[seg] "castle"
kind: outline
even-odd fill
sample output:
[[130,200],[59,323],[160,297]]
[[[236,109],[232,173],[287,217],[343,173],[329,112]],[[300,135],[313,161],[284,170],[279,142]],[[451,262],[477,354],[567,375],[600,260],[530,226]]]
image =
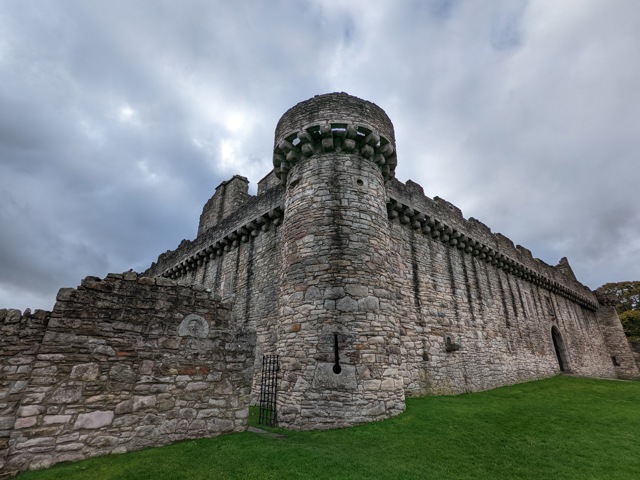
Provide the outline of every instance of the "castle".
[[[474,218],[465,219],[457,207],[438,197],[431,199],[412,181],[401,183],[393,177],[398,159],[392,122],[379,106],[344,93],[315,96],[294,106],[283,115],[276,127],[272,172],[259,182],[256,196],[249,195],[247,178],[236,176],[220,185],[202,210],[196,238],[162,255],[146,272],[85,279],[77,289],[61,289],[53,312],[0,311],[4,356],[0,361],[7,380],[0,385],[6,407],[0,418],[0,460],[15,470],[43,467],[59,461],[133,449],[178,440],[246,429],[247,408],[269,390],[278,425],[298,429],[334,428],[383,419],[404,411],[406,396],[472,392],[552,376],[562,371],[593,377],[636,379],[640,376],[614,308],[579,282],[565,258],[552,267]],[[270,383],[265,381],[263,358],[277,365]]]

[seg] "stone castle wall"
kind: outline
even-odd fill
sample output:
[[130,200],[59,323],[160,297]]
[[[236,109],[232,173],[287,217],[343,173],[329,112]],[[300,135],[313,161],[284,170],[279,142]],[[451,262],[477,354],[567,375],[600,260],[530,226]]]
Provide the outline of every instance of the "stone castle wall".
[[252,380],[255,336],[230,323],[231,312],[228,306],[214,300],[203,286],[180,286],[168,279],[140,277],[133,272],[100,279],[88,277],[78,289],[61,289],[53,311],[20,316],[14,311],[0,311],[3,334],[0,349],[3,353],[1,368],[8,381],[3,381],[0,394],[7,405],[3,411],[0,452],[5,474],[27,469],[43,468],[58,462],[129,451],[190,438],[208,437],[246,429]]
[[[528,250],[515,246],[503,236],[494,234],[477,220],[465,220],[457,209],[442,199],[430,200],[416,184],[393,181],[388,187],[394,259],[394,283],[401,308],[405,386],[409,395],[452,393],[482,390],[502,385],[555,375],[559,367],[552,341],[552,328],[556,328],[564,340],[568,361],[567,369],[578,374],[603,377],[626,377],[627,367],[634,371],[629,357],[625,357],[625,366],[615,366],[611,360],[610,332],[605,331],[602,315],[605,307],[599,306],[593,294],[575,280],[568,264],[564,261],[562,268],[552,267],[532,257]],[[617,333],[623,333],[615,315],[605,312],[611,326],[617,323]]]
[[405,396],[470,392],[556,375],[562,370],[593,377],[640,378],[640,373],[614,310],[578,281],[565,258],[555,267],[533,257],[530,251],[472,218],[465,219],[459,209],[441,198],[428,198],[418,184],[394,179],[397,157],[393,125],[382,109],[373,104],[342,93],[318,96],[292,107],[277,124],[273,157],[274,170],[259,182],[256,196],[249,195],[247,178],[236,176],[220,185],[203,209],[196,238],[160,255],[146,272],[85,279],[78,289],[61,289],[53,312],[0,311],[0,463],[10,472],[96,455],[246,429],[248,403],[258,401],[262,354],[280,355],[278,410],[280,424],[298,429],[335,428],[389,417],[403,411]]
[[284,425],[308,429],[343,426],[386,418],[404,410],[404,391],[399,367],[400,357],[399,319],[391,293],[393,286],[389,264],[389,233],[384,196],[384,182],[378,166],[358,156],[329,152],[293,166],[288,175],[287,198],[281,236],[282,250],[277,346],[281,361],[282,376],[279,387],[281,404],[279,422]]
[[[385,380],[371,375],[366,363],[376,357],[387,367],[385,375],[399,375],[406,395],[447,394],[474,391],[555,375],[560,371],[559,354],[567,371],[601,377],[637,378],[639,374],[615,314],[600,304],[591,291],[577,281],[565,258],[555,267],[534,258],[530,251],[472,218],[466,220],[459,209],[441,198],[428,198],[420,186],[409,180],[405,185],[392,177],[397,163],[393,126],[379,106],[342,94],[329,94],[303,101],[285,113],[275,129],[274,170],[262,180],[256,197],[247,197],[244,205],[190,243],[186,241],[177,250],[162,257],[146,274],[166,276],[187,284],[204,284],[222,297],[234,299],[233,315],[257,331],[257,353],[283,354],[281,420],[297,428],[316,428],[326,421],[338,427],[343,416],[357,424],[355,395],[383,400],[387,392],[372,387]],[[354,411],[333,411],[319,405],[312,372],[331,363],[331,329],[348,368],[355,368],[352,383],[325,374],[322,385],[334,393],[329,402],[345,404],[342,394],[351,387]],[[366,252],[358,248],[380,235],[387,240],[369,251],[382,253],[385,260],[370,270]],[[302,420],[298,417],[307,394],[317,401]],[[379,170],[385,187],[379,192],[368,184]],[[387,335],[398,336],[398,365],[394,366],[395,349]],[[375,319],[386,304],[388,316],[382,323]],[[367,312],[365,297],[378,306]],[[354,341],[369,328],[365,341]],[[365,381],[372,391],[360,391]],[[382,417],[394,409],[382,407]]]
[[[254,375],[256,386],[259,382],[262,354],[275,354],[276,346],[275,341],[279,302],[280,242],[280,228],[284,206],[284,190],[280,182],[272,172],[259,183],[257,196],[249,196],[247,183],[241,184],[247,195],[236,195],[236,198],[244,198],[245,202],[238,209],[208,228],[205,232],[192,241],[184,240],[176,250],[161,254],[158,259],[143,275],[151,277],[166,277],[184,285],[201,285],[211,290],[213,297],[228,302],[231,306],[232,322],[255,333],[257,338]],[[228,202],[218,199],[226,192],[218,188],[203,210],[202,221],[211,205]],[[252,399],[257,400],[258,390],[254,389]]]
[[217,188],[215,193],[205,205],[199,223],[198,232],[198,236],[233,213],[249,199],[248,188],[248,180],[244,177],[236,175],[229,180],[220,184]]
[[[599,304],[593,293],[577,281],[566,263],[555,267],[533,258],[530,252],[474,219],[465,219],[456,207],[441,199],[431,199],[411,180],[406,185],[394,180],[385,184],[393,264],[392,294],[400,306],[401,330],[402,374],[407,395],[448,394],[479,390],[554,375],[559,371],[550,330],[554,325],[565,339],[571,372],[600,377],[627,378],[636,376],[634,364],[630,367],[625,342],[614,355],[612,348],[624,336],[617,317]],[[276,353],[279,300],[277,280],[281,274],[281,227],[271,224],[271,228],[246,242],[241,241],[240,231],[236,230],[237,243],[227,241],[228,248],[214,258],[187,268],[184,274],[174,276],[178,282],[203,284],[221,297],[234,299],[233,315],[257,331],[256,380],[259,375],[260,354]],[[460,248],[449,241],[459,234],[492,250],[492,256]],[[407,213],[416,218],[422,214],[440,222],[432,232],[424,233],[423,222],[418,227]],[[186,251],[171,262],[159,263],[155,268],[156,275],[187,258]],[[209,231],[209,240],[223,236],[234,227],[226,226]],[[459,346],[459,350],[447,352],[447,339]],[[278,186],[278,202],[284,210],[284,199]],[[322,289],[322,301],[333,295]],[[444,240],[445,230],[452,236]],[[611,356],[615,356],[618,365],[614,365]]]
[[18,310],[0,309],[0,478],[7,475],[9,468],[5,467],[9,450],[9,442],[26,388],[28,387],[32,372],[37,364],[36,358],[40,344],[44,336],[51,313],[43,310],[36,310],[33,314],[29,311],[22,313]]

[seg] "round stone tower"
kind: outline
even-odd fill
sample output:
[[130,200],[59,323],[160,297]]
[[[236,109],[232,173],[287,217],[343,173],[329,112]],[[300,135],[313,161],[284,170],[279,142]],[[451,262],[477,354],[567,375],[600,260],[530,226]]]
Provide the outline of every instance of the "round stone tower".
[[280,425],[302,429],[333,428],[386,418],[404,411],[403,382],[399,371],[400,355],[399,329],[389,273],[389,230],[386,206],[385,182],[393,177],[396,164],[394,127],[383,110],[374,104],[343,93],[333,93],[314,97],[296,105],[284,114],[275,128],[274,170],[286,187],[285,210],[281,233],[282,261],[277,351],[280,356],[280,380],[278,390],[278,421]]

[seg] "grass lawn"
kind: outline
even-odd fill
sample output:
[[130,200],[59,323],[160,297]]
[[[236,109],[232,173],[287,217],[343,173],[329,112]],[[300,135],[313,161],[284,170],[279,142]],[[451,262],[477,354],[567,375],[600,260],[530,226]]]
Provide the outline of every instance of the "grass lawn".
[[59,465],[48,470],[24,473],[19,480],[72,479],[111,480],[162,479],[286,479],[319,478],[342,479],[603,479],[640,479],[640,382],[609,381],[561,376],[545,380],[496,389],[492,391],[454,396],[408,399],[406,412],[398,417],[380,422],[347,429],[319,432],[299,432],[270,429],[287,437],[281,438],[248,432],[202,440],[181,442],[171,446]]

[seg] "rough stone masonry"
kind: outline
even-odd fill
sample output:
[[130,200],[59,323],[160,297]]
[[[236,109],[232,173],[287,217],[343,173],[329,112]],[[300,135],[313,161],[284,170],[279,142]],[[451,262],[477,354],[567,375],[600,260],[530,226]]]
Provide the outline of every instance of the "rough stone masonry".
[[259,182],[257,196],[248,195],[248,179],[237,175],[220,185],[204,207],[194,241],[184,240],[175,251],[164,252],[146,272],[85,279],[79,289],[62,289],[53,312],[0,311],[2,381],[0,385],[0,460],[7,472],[47,466],[52,463],[245,429],[249,401],[257,402],[262,355],[279,355],[277,418],[280,425],[297,429],[334,428],[387,418],[403,411],[405,396],[470,392],[552,376],[564,371],[594,377],[635,379],[640,375],[613,307],[578,282],[565,257],[555,267],[533,257],[531,252],[473,218],[465,219],[459,209],[441,198],[428,198],[417,183],[396,181],[394,174],[398,159],[392,122],[380,107],[342,92],[313,97],[286,111],[276,127],[272,172]]

